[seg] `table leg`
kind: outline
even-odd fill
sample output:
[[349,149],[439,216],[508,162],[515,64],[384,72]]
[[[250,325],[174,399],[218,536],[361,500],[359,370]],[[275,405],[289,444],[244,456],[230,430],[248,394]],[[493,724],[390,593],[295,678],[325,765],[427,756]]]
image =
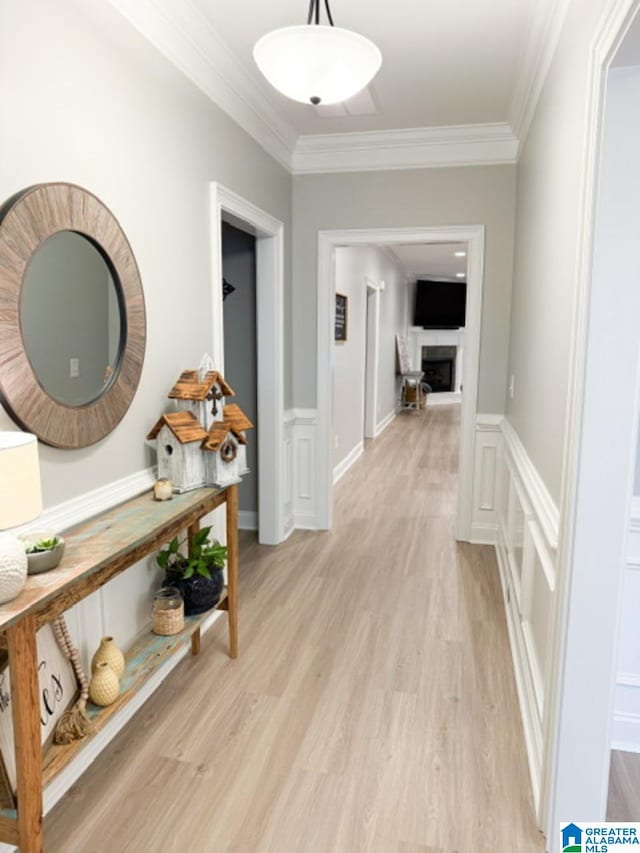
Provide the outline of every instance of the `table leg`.
[[226,509],[227,543],[228,552],[227,561],[228,585],[228,609],[229,627],[230,657],[235,659],[238,655],[238,485],[231,485],[226,492]]
[[194,657],[200,653],[201,641],[201,634],[199,626],[191,636],[191,652]]
[[7,629],[7,635],[10,671],[17,783],[19,853],[40,853],[43,849],[42,762],[39,683],[35,617],[31,614]]
[[[200,651],[200,627],[191,635],[191,652],[193,656],[198,655]],[[193,541],[200,528],[200,521],[198,520],[188,527],[188,544],[189,552],[191,552]]]

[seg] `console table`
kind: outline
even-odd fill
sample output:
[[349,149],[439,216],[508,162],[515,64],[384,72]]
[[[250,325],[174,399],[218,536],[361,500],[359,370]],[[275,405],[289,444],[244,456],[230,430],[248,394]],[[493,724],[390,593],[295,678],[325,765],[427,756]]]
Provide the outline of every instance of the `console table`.
[[[217,608],[228,612],[230,656],[235,659],[238,649],[238,542],[237,537],[238,485],[224,489],[202,488],[177,496],[167,502],[155,502],[150,492],[119,505],[65,532],[66,545],[64,559],[58,568],[48,573],[29,577],[26,587],[18,598],[0,607],[0,630],[5,636],[10,666],[17,780],[17,810],[0,810],[0,841],[17,844],[22,853],[40,853],[43,849],[43,789],[78,753],[92,736],[68,745],[48,747],[44,755],[41,745],[40,698],[36,636],[38,628],[49,622],[186,529],[191,540],[199,528],[201,518],[221,505],[227,507],[228,585]],[[121,682],[121,694],[114,704],[105,708],[88,707],[97,732],[121,708],[125,705],[168,658],[188,642],[194,655],[200,650],[200,625],[210,613],[186,618],[184,631],[172,637],[158,637],[147,631],[126,654],[127,666]]]

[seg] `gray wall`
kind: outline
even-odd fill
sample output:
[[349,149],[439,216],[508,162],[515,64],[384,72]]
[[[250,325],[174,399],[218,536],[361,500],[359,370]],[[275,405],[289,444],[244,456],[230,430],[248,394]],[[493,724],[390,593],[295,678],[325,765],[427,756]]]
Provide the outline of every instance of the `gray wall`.
[[223,222],[222,229],[223,273],[225,279],[237,289],[224,300],[224,335],[225,377],[238,395],[234,399],[254,424],[256,429],[248,432],[247,460],[251,473],[244,477],[239,490],[239,507],[241,511],[258,512],[257,487],[257,430],[257,344],[256,321],[256,260],[255,237]]
[[[166,394],[182,369],[197,366],[203,353],[211,349],[210,181],[219,181],[284,222],[286,247],[290,246],[291,176],[123,20],[108,4],[85,4],[71,0],[23,0],[0,4],[0,77],[2,81],[0,199],[40,181],[72,181],[90,189],[111,208],[128,236],[141,271],[148,316],[148,344],[140,387],[125,418],[111,435],[94,447],[73,451],[40,447],[45,505],[56,504],[151,465],[155,455],[146,447],[144,437],[167,403]],[[285,273],[285,302],[290,298],[290,270],[287,258]],[[13,422],[0,409],[0,428],[14,428]]]
[[513,250],[513,237],[515,202],[515,166],[496,166],[298,176],[294,179],[293,196],[293,344],[296,357],[294,368],[294,405],[301,407],[314,407],[316,402],[317,242],[319,230],[328,229],[465,225],[486,225],[485,275],[479,384],[479,412],[500,413],[504,412]]
[[591,42],[606,0],[574,0],[570,7],[558,47],[550,68],[518,166],[515,260],[508,373],[515,375],[515,397],[507,402],[507,415],[555,500],[559,501],[564,449],[564,430],[569,382],[569,364],[575,296],[578,226],[582,204],[582,169],[586,143],[585,123]]

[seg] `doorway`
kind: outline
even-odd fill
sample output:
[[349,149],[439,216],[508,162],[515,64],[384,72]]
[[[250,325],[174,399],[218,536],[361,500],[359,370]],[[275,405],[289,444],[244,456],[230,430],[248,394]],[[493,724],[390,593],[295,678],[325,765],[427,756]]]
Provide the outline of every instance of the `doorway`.
[[235,391],[238,403],[253,425],[246,450],[247,464],[249,471],[243,478],[239,488],[239,528],[249,530],[258,530],[258,448],[260,428],[257,407],[257,345],[256,290],[256,239],[254,235],[223,220],[222,227],[223,294],[224,326],[224,349],[225,363],[228,367],[226,379]]
[[366,294],[366,323],[365,352],[365,390],[364,425],[363,430],[365,439],[375,439],[377,430],[378,398],[378,373],[380,322],[380,294],[384,287],[384,283],[365,276]]
[[333,410],[333,360],[336,299],[334,289],[336,252],[339,248],[378,245],[390,246],[432,243],[456,243],[465,245],[467,269],[465,351],[462,383],[465,389],[461,410],[461,434],[459,458],[459,483],[456,534],[457,540],[470,541],[472,528],[473,471],[477,403],[484,258],[484,226],[456,226],[445,228],[417,228],[320,231],[318,239],[317,415],[318,421],[318,445],[316,461],[316,472],[318,488],[318,528],[331,529],[333,509]]
[[283,223],[250,202],[218,183],[211,183],[212,262],[212,334],[211,353],[216,367],[225,372],[222,235],[223,221],[255,237],[256,291],[257,414],[259,426],[257,441],[259,465],[257,480],[258,538],[261,544],[278,544],[284,540],[283,427],[284,416],[283,335],[283,276],[284,264]]

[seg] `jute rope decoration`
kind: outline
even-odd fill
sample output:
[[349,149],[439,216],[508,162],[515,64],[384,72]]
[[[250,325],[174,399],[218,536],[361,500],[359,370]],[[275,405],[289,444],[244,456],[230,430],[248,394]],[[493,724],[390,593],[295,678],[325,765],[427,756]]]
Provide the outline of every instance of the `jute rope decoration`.
[[89,682],[83,670],[78,651],[74,646],[63,615],[52,621],[52,628],[57,642],[64,655],[70,662],[80,689],[80,696],[74,705],[65,712],[56,725],[54,733],[54,743],[59,745],[67,744],[85,737],[95,731],[94,725],[87,716],[86,709],[89,692]]

